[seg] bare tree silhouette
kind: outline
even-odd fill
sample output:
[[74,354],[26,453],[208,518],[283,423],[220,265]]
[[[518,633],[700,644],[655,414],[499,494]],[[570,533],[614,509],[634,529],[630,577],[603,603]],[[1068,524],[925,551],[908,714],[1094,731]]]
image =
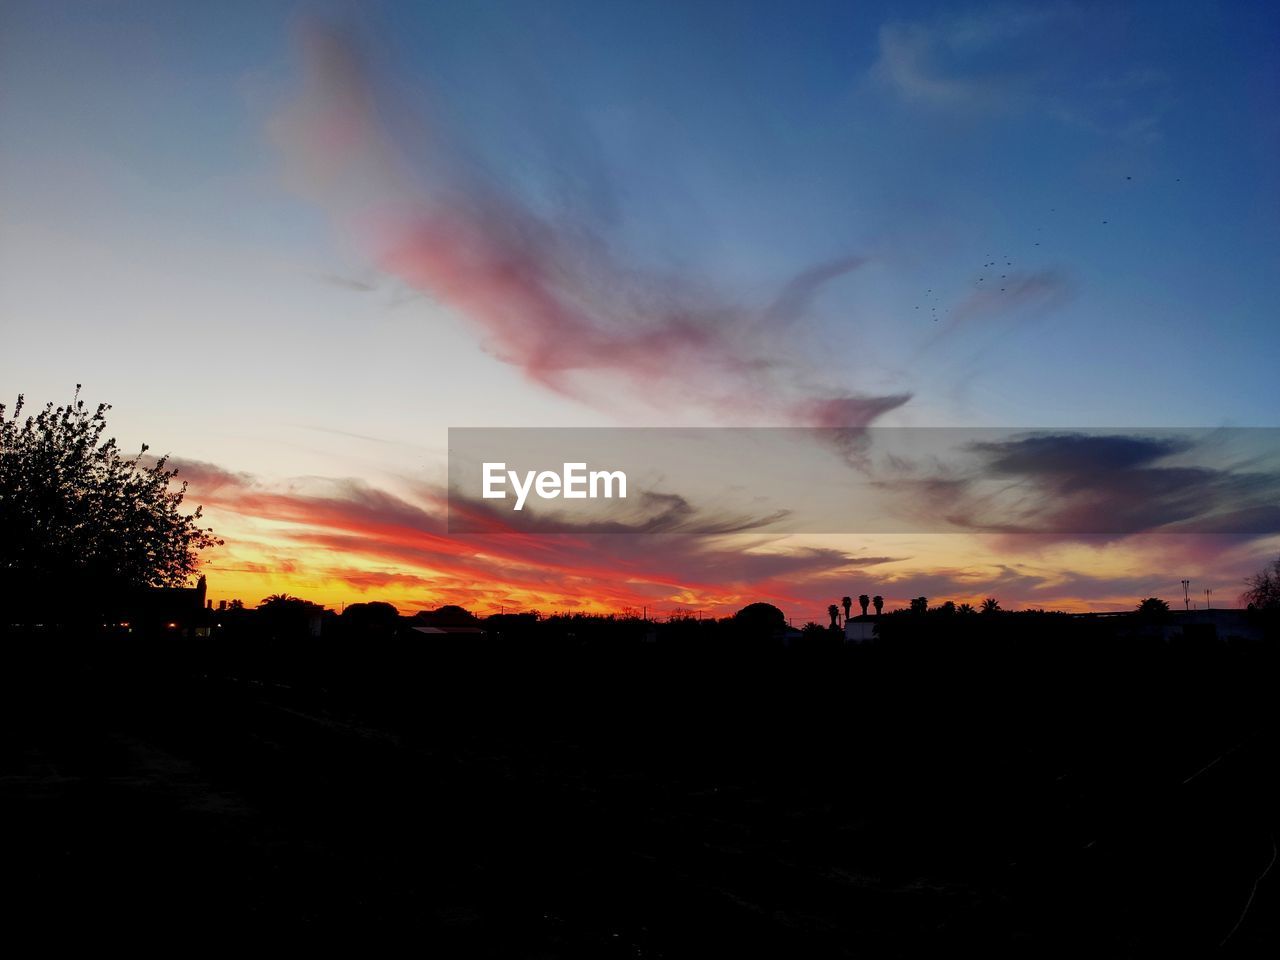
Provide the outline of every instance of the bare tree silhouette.
[[1240,599],[1248,606],[1256,609],[1273,610],[1280,609],[1280,557],[1266,568],[1246,579],[1247,589]]

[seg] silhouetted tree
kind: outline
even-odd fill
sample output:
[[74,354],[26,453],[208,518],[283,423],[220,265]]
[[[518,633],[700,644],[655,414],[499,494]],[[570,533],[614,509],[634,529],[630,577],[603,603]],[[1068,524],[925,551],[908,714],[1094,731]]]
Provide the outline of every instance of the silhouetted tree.
[[390,634],[399,626],[400,620],[397,608],[392,604],[381,601],[373,601],[365,603],[356,603],[346,606],[341,616],[344,629],[359,633]]
[[1247,588],[1241,598],[1246,605],[1259,610],[1280,610],[1280,558],[1278,558],[1267,567],[1246,579]]
[[287,594],[273,594],[260,601],[259,605],[259,609],[265,608],[270,609],[285,609],[294,608],[300,605],[309,605],[310,602]]
[[963,614],[971,614],[975,612],[975,608],[971,604],[966,602],[961,604],[956,607],[956,612]]
[[858,600],[861,610],[861,614],[864,618],[867,614],[868,608],[870,601],[869,595],[863,594],[859,596]]
[[998,600],[993,597],[988,597],[982,601],[980,609],[982,613],[992,614],[1002,612],[1002,609]]
[[303,638],[312,632],[313,621],[318,624],[318,619],[323,613],[323,607],[310,601],[286,594],[274,594],[261,601],[256,610],[256,616],[261,626],[270,634],[278,638]]
[[829,629],[815,622],[810,621],[801,628],[802,639],[811,644],[825,639]]
[[188,514],[181,511],[187,485],[174,486],[178,471],[166,469],[166,457],[144,464],[145,443],[134,457],[123,457],[113,438],[105,438],[107,403],[88,409],[77,385],[74,399],[63,407],[50,404],[21,420],[25,400],[20,394],[10,416],[0,403],[0,570],[6,591],[55,588],[63,599],[86,596],[83,583],[96,583],[103,591],[184,584],[197,570],[199,551],[219,543],[209,528],[200,527],[201,507]]
[[849,595],[842,598],[841,604],[843,608],[845,620],[849,620],[852,603],[852,599]]
[[956,613],[957,609],[956,604],[952,601],[948,600],[939,607],[939,612],[945,615],[950,615]]
[[782,611],[774,605],[763,602],[757,602],[748,605],[738,611],[733,618],[734,624],[750,633],[760,635],[772,635],[782,631],[786,626],[786,618]]
[[878,617],[881,613],[884,603],[883,596],[877,595],[872,598],[872,603]]
[[1145,617],[1154,618],[1162,617],[1170,612],[1170,607],[1168,602],[1160,598],[1154,597],[1149,597],[1140,601],[1137,607],[1137,613]]
[[446,604],[434,610],[426,611],[420,611],[414,615],[414,619],[429,625],[439,627],[473,627],[479,624],[478,618],[468,610],[458,605]]
[[913,613],[922,614],[927,612],[928,608],[928,602],[927,597],[921,597],[913,598],[910,602],[910,608]]
[[828,613],[831,620],[830,625],[831,629],[837,629],[840,610],[836,604],[831,604],[828,608]]

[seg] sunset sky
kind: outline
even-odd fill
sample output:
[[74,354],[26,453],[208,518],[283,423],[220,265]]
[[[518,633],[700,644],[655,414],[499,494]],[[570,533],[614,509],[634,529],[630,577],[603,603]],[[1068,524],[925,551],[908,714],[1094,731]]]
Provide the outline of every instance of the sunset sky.
[[767,599],[801,624],[847,593],[969,601],[994,594],[1005,607],[1122,610],[1153,594],[1181,605],[1183,577],[1232,605],[1249,575],[1280,552],[1280,537],[1258,533],[1058,537],[992,534],[446,534],[443,499],[449,426],[733,426],[1280,427],[1280,55],[1280,10],[1267,3],[588,3],[256,3],[4,3],[0,20],[0,400],[65,401],[80,382],[87,400],[112,402],[111,429],[124,446],[171,454],[225,545],[205,555],[211,597],[248,603],[282,591],[329,604],[388,599],[406,613],[453,602],[475,609],[688,609],[720,614]]

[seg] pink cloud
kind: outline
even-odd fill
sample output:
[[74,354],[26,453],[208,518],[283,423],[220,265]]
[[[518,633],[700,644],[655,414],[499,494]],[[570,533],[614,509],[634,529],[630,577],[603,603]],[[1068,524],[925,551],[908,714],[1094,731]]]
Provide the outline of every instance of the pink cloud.
[[[630,266],[591,225],[566,210],[539,214],[512,191],[467,169],[456,147],[432,128],[422,132],[407,112],[393,110],[346,37],[314,26],[306,35],[307,82],[302,97],[275,129],[301,183],[334,211],[342,227],[362,240],[378,266],[467,319],[490,353],[521,370],[535,384],[594,405],[618,405],[628,399],[654,409],[695,410],[719,422],[861,427],[907,400],[909,395],[868,396],[822,379],[821,368],[796,356],[786,327],[805,314],[819,288],[860,268],[864,259],[850,255],[804,268],[771,303],[747,308],[705,290],[691,279]],[[411,127],[427,145],[410,164],[402,147]]]

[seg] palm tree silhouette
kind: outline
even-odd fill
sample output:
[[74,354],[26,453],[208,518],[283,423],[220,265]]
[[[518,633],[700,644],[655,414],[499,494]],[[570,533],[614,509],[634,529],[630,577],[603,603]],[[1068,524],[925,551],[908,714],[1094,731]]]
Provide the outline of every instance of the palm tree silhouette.
[[841,601],[843,607],[845,620],[848,621],[852,602],[852,598],[849,596],[844,596]]
[[870,602],[869,596],[865,594],[859,596],[858,601],[861,608],[861,614],[864,618],[867,614],[868,606]]
[[996,613],[1003,611],[997,599],[993,597],[988,597],[981,603],[981,612],[986,613]]
[[304,602],[299,598],[286,594],[274,594],[265,598],[260,602],[259,606],[272,607],[278,607],[292,605]]
[[961,604],[956,607],[956,612],[963,614],[970,614],[975,612],[975,608],[970,604],[966,602]]
[[880,616],[882,610],[884,601],[882,596],[877,595],[872,598],[872,603],[876,612],[876,616]]
[[828,613],[831,619],[830,627],[834,630],[838,627],[838,619],[840,612],[839,608],[835,603],[828,606]]
[[1150,617],[1158,617],[1168,613],[1170,609],[1168,602],[1160,598],[1152,597],[1144,598],[1138,605],[1137,610],[1138,614]]

